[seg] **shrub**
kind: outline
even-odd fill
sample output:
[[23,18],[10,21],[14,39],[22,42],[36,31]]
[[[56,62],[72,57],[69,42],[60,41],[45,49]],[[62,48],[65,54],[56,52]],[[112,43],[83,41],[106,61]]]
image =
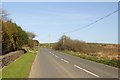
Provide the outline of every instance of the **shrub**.
[[60,38],[60,39],[53,47],[53,49],[60,50],[68,50],[76,52],[84,53],[89,55],[94,56],[102,57],[112,59],[117,59],[118,61],[118,56],[117,58],[118,53],[118,49],[117,45],[113,44],[104,44],[92,43],[88,43],[78,40],[73,40],[70,38],[64,35]]

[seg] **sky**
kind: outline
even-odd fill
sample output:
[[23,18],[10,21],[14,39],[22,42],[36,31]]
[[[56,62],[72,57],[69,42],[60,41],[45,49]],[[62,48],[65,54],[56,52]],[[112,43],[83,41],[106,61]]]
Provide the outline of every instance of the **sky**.
[[3,2],[119,2],[119,0],[0,0]]
[[46,42],[57,42],[63,34],[64,33],[66,33],[66,35],[73,39],[81,40],[86,42],[103,43],[118,43],[118,13],[114,13],[114,14],[94,24],[89,27],[82,29],[72,33],[67,33],[65,32],[70,32],[77,29],[87,25],[104,16],[118,9],[118,3],[116,2],[6,2],[2,3],[2,8],[6,10],[9,14],[9,17],[16,23],[20,26],[26,31],[29,31],[34,33],[37,35],[35,39],[36,39],[43,43]]

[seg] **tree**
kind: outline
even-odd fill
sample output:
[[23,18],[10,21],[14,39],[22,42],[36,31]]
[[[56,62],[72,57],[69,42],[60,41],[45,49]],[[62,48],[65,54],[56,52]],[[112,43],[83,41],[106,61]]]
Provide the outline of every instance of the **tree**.
[[31,40],[37,36],[35,34],[31,32],[27,32],[29,39]]
[[4,21],[8,21],[9,20],[8,15],[9,15],[6,10],[0,9],[0,20]]
[[85,48],[87,48],[87,46],[85,42],[77,40],[73,40],[67,36],[65,35],[64,34],[56,44],[54,47],[55,49],[60,50],[70,50],[78,52],[85,52]]
[[34,46],[34,40],[32,39],[36,37],[36,35],[35,34],[31,32],[27,32],[29,38],[28,45],[30,48],[34,48],[35,44]]
[[8,21],[6,22],[2,22],[2,37],[3,35],[2,40],[2,54],[6,54],[8,52],[15,50],[21,49],[22,46],[26,44],[28,44],[28,37],[27,33],[23,30],[22,29],[22,28],[15,23],[11,22],[13,21]]

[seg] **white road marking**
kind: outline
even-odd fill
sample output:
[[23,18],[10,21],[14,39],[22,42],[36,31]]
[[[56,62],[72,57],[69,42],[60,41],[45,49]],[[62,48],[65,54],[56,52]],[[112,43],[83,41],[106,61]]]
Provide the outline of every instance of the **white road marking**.
[[55,57],[59,58],[56,54]]
[[53,55],[55,55],[51,52],[49,52]]
[[60,59],[63,61],[67,63],[68,63],[70,62],[64,59]]
[[53,55],[55,55],[51,52],[49,52]]
[[76,65],[74,65],[75,67],[84,71],[96,77],[100,77],[99,76],[87,70]]

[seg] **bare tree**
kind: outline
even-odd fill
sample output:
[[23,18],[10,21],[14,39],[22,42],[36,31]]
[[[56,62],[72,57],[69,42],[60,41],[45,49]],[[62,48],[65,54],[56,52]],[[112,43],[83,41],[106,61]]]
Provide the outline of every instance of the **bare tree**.
[[2,9],[0,9],[0,20],[4,21],[8,21],[9,20],[8,16],[9,18],[8,14],[9,15],[6,10]]
[[37,36],[35,34],[31,32],[27,32],[27,33],[29,37],[30,40],[31,38],[31,40]]

